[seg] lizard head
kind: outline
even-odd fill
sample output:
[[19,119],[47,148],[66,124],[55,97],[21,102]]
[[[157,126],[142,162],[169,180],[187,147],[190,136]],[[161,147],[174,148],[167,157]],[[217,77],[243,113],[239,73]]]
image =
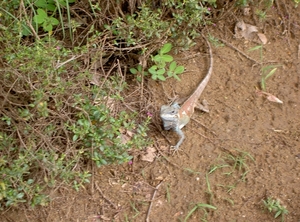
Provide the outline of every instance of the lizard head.
[[178,122],[178,111],[180,107],[178,105],[174,105],[168,106],[169,105],[164,105],[162,106],[161,107],[160,114],[161,120],[162,118],[164,128],[165,130],[169,130],[176,127],[176,126]]
[[170,106],[166,105],[162,105],[161,108],[160,112],[160,116],[162,120],[173,120],[178,118],[178,114],[179,106],[178,107],[173,105]]

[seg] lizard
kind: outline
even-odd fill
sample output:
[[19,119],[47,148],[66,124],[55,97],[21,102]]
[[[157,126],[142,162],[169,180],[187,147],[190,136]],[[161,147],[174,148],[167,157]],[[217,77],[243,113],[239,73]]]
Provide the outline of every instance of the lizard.
[[170,105],[162,105],[160,111],[160,116],[163,122],[164,130],[168,130],[172,129],[179,135],[180,139],[175,146],[171,146],[176,150],[174,151],[178,150],[185,138],[182,128],[190,121],[190,119],[194,112],[197,102],[208,83],[212,74],[213,64],[213,58],[211,46],[208,40],[202,35],[206,42],[208,46],[210,58],[210,63],[208,71],[205,77],[199,84],[195,90],[187,99],[181,107],[176,101]]

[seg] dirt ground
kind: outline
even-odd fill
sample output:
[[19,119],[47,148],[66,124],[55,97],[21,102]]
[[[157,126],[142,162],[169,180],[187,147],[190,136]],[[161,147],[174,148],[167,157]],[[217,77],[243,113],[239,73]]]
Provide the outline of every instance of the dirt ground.
[[[207,99],[210,107],[210,113],[196,111],[191,121],[183,130],[186,136],[180,151],[174,154],[168,148],[177,142],[178,138],[174,132],[160,131],[159,107],[168,102],[167,94],[172,96],[173,92],[180,97],[188,96],[203,78],[208,69],[209,59],[205,42],[201,38],[193,49],[175,55],[176,60],[186,67],[186,72],[181,75],[181,81],[168,80],[162,84],[150,80],[148,87],[153,95],[153,124],[151,128],[151,136],[155,142],[156,156],[153,162],[141,161],[142,152],[136,156],[132,163],[127,163],[120,166],[107,166],[95,170],[91,183],[81,192],[59,189],[52,193],[53,201],[46,207],[11,209],[1,214],[1,221],[146,221],[156,222],[163,221],[183,221],[198,203],[209,204],[217,208],[216,210],[198,207],[186,221],[226,221],[230,222],[269,221],[280,221],[280,217],[276,219],[263,206],[263,201],[268,197],[279,199],[289,212],[284,221],[293,222],[300,222],[300,57],[300,8],[294,8],[292,4],[284,7],[272,7],[267,13],[266,19],[260,21],[257,17],[243,14],[241,10],[237,10],[235,15],[226,15],[204,31],[217,39],[222,39],[230,44],[212,44],[214,58],[213,75],[200,99]],[[263,46],[262,58],[258,50],[250,51],[248,50],[260,44],[234,37],[234,28],[238,18],[257,27],[268,37],[268,43]],[[259,96],[256,92],[262,77],[260,69],[270,65],[279,65],[274,75],[266,81],[266,91],[278,97],[284,104],[269,102],[265,96]],[[233,169],[230,157],[240,158],[241,169]],[[147,212],[152,201],[152,207],[147,218]],[[240,52],[246,54],[249,58],[244,57]],[[220,167],[228,164],[232,167]],[[220,166],[216,170],[213,166]]]

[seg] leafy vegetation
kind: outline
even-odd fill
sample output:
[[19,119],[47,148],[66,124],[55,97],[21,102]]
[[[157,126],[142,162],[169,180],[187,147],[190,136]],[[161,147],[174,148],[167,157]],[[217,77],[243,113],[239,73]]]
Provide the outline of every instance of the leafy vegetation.
[[[163,46],[158,52],[158,54],[154,56],[151,56],[151,60],[155,63],[148,69],[148,72],[143,71],[141,65],[138,65],[137,68],[131,68],[130,71],[133,74],[137,75],[137,78],[140,82],[141,78],[141,75],[145,76],[149,73],[151,74],[151,78],[154,80],[158,80],[165,81],[166,79],[165,75],[166,73],[168,77],[173,77],[178,80],[180,80],[178,76],[178,74],[182,74],[184,71],[184,66],[177,66],[177,65],[176,61],[173,61],[174,59],[171,55],[167,54],[171,51],[172,45],[171,43],[167,43],[163,45]],[[166,69],[167,64],[170,64],[169,65],[168,69]]]
[[[0,3],[1,19],[0,48],[3,53],[0,58],[0,86],[1,91],[0,126],[0,210],[25,203],[33,207],[37,205],[46,206],[50,200],[49,190],[63,187],[68,188],[72,187],[78,191],[91,181],[92,173],[91,168],[111,164],[120,164],[128,162],[133,158],[133,152],[151,144],[147,134],[152,115],[145,115],[148,110],[143,104],[141,95],[136,95],[131,101],[134,105],[128,105],[125,93],[131,92],[127,72],[127,67],[133,67],[129,70],[140,82],[148,77],[154,80],[164,81],[168,77],[179,79],[178,75],[184,72],[184,67],[177,64],[169,53],[174,46],[186,49],[194,45],[194,39],[199,36],[198,27],[211,24],[210,18],[212,11],[212,7],[216,7],[216,0],[194,0],[176,1],[172,0],[156,1],[140,1],[133,5],[124,0],[116,1],[84,1],[86,8],[80,9],[70,7],[76,4],[75,0],[42,0],[32,1],[5,0]],[[209,204],[197,203],[187,215],[185,221],[199,208],[203,211],[205,221],[209,210],[217,210],[213,204],[213,189],[209,181],[209,175],[218,170],[228,169],[226,177],[237,173],[240,181],[244,181],[249,170],[246,161],[254,159],[246,153],[240,151],[239,155],[228,155],[221,164],[214,165],[206,175],[207,192],[210,196]],[[263,201],[268,210],[275,213],[276,218],[289,212],[276,201],[269,199]],[[275,73],[277,67],[266,67],[262,72],[262,89],[266,89],[266,80]],[[230,193],[237,183],[221,185]],[[237,6],[246,6],[250,1],[237,1]],[[267,12],[263,10],[257,15],[265,18]],[[220,46],[218,40],[210,36],[211,41]],[[139,212],[133,202],[132,208],[138,216]],[[170,192],[167,186],[167,198],[170,203]],[[293,1],[298,4],[298,0]]]
[[281,214],[281,221],[284,222],[284,216],[288,214],[288,212],[285,206],[281,205],[280,201],[278,200],[276,200],[270,197],[269,197],[265,200],[263,200],[264,207],[267,208],[270,213],[275,213],[274,218],[278,218]]
[[[167,77],[177,78],[184,71],[184,67],[177,64],[169,53],[173,46],[170,42],[164,45],[156,44],[169,37],[177,45],[188,47],[193,45],[192,40],[199,35],[193,27],[209,23],[210,5],[215,6],[216,1],[178,1],[168,0],[158,3],[160,7],[153,8],[152,2],[145,1],[141,4],[132,5],[125,11],[118,10],[128,3],[122,0],[116,5],[115,1],[103,1],[95,4],[88,0],[86,10],[78,11],[70,8],[77,3],[73,0],[5,1],[0,2],[1,20],[0,48],[4,53],[1,58],[1,93],[2,107],[0,111],[0,209],[24,203],[34,206],[47,204],[50,198],[46,190],[55,189],[61,186],[70,187],[78,190],[91,180],[90,164],[99,167],[108,164],[120,164],[131,160],[133,149],[142,148],[150,144],[147,134],[148,126],[151,120],[151,115],[140,115],[136,110],[142,110],[143,107],[127,107],[123,94],[130,88],[123,74],[126,61],[119,58],[133,58],[131,73],[136,74],[138,80],[150,73],[152,80],[163,80]],[[153,62],[145,73],[142,66],[137,64],[133,54],[144,57],[142,62],[149,60]],[[77,19],[81,17],[89,20]],[[118,55],[116,49],[121,50]]]

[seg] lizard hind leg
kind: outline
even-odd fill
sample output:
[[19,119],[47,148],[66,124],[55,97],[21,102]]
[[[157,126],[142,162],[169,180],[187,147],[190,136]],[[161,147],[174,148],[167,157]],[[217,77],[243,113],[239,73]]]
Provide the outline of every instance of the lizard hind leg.
[[197,103],[196,107],[194,107],[204,112],[209,113],[209,104],[208,103],[205,99],[201,102],[203,103]]

